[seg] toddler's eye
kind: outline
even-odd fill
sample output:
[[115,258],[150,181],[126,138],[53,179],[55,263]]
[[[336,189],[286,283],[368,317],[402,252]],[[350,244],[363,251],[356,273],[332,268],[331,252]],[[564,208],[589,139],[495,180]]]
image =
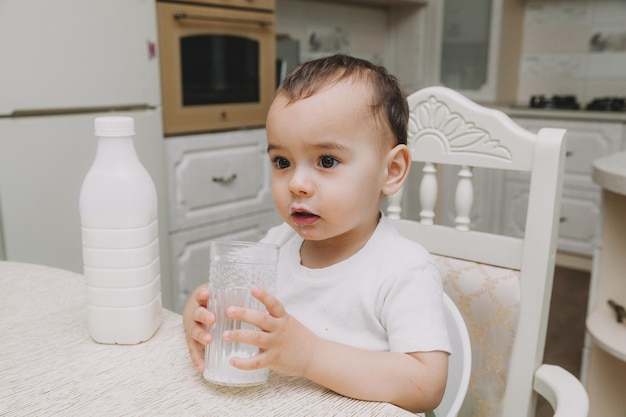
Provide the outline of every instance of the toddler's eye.
[[333,157],[329,156],[322,156],[319,161],[319,165],[324,168],[331,168],[337,165],[338,164],[338,160]]
[[272,159],[272,163],[274,164],[277,169],[285,169],[289,167],[290,166],[290,162],[286,159],[281,157],[276,157]]

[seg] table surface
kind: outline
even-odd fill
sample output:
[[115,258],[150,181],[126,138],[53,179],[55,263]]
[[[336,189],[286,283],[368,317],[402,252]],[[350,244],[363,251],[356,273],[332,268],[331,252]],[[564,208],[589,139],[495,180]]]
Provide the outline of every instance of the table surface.
[[593,161],[592,177],[594,181],[603,188],[618,194],[626,195],[626,152],[622,152],[599,158]]
[[344,397],[302,378],[290,377],[271,372],[268,383],[260,387],[248,388],[219,387],[205,381],[192,364],[187,352],[180,315],[163,309],[162,323],[156,334],[147,342],[130,346],[98,344],[89,337],[86,320],[86,291],[83,275],[38,265],[0,261],[0,416],[164,416],[324,416],[415,416],[391,404],[360,401]]

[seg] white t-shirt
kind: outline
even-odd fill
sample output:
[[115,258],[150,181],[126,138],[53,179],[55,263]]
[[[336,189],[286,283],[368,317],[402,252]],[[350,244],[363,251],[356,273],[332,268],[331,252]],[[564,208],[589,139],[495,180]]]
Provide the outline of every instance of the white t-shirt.
[[263,240],[280,246],[277,281],[275,294],[284,305],[287,311],[319,337],[366,350],[408,352],[440,350],[450,352],[450,345],[443,315],[442,285],[439,270],[428,252],[418,244],[401,236],[387,219],[382,217],[375,231],[363,248],[347,259],[326,268],[313,269],[301,266],[300,249],[304,240],[286,223],[271,229]]

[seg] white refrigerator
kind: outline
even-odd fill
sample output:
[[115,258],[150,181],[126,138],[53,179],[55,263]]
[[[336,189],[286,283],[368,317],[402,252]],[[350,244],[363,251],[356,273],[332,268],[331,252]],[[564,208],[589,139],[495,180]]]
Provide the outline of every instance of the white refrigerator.
[[160,248],[164,304],[168,307],[171,286],[167,216],[167,199],[160,92],[155,0],[0,0],[0,259],[41,264],[82,272],[81,232],[78,205],[81,184],[94,159],[97,140],[93,132],[93,118],[103,115],[126,115],[134,118],[136,127],[135,145],[140,159],[151,175],[156,185],[159,201]]

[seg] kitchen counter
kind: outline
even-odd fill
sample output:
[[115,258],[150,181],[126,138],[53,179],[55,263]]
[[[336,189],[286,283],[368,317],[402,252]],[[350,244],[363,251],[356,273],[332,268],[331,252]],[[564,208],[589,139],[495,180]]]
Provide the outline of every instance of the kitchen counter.
[[532,108],[525,106],[503,106],[491,105],[490,107],[497,109],[504,112],[510,117],[538,118],[549,119],[589,121],[604,122],[613,122],[626,123],[626,112],[608,112],[598,111],[576,110],[548,109],[536,108]]

